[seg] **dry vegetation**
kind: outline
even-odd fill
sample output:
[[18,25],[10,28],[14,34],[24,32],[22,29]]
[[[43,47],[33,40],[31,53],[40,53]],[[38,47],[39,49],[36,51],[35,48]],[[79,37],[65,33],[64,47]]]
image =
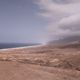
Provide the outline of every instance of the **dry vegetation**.
[[[80,49],[79,45],[66,45],[68,46],[64,46],[56,48],[55,48],[51,46],[46,46],[34,48],[30,48],[18,49],[10,50],[0,51],[0,80],[80,80]],[[74,47],[74,46],[78,46],[78,47]]]

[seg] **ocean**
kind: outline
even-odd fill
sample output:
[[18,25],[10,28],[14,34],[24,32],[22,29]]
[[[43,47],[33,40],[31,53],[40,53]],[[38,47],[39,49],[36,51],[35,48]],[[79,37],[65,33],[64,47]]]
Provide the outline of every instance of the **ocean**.
[[30,46],[34,46],[39,44],[32,44],[20,43],[0,43],[0,49],[4,49],[11,48],[21,47]]

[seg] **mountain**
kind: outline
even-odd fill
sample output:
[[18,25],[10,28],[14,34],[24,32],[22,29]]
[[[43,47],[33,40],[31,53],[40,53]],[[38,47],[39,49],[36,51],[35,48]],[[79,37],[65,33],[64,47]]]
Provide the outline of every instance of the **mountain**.
[[80,36],[69,36],[71,37],[67,37],[57,40],[53,40],[48,43],[50,45],[56,46],[63,45],[70,45],[77,44],[75,45],[80,44]]

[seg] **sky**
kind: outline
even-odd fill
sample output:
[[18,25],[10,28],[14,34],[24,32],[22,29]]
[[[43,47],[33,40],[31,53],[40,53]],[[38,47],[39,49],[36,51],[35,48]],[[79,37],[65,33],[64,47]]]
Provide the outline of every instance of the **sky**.
[[37,12],[40,10],[33,0],[0,0],[0,44],[1,42],[5,43],[3,42],[7,43],[5,42],[12,43],[10,42],[22,43],[26,43],[33,42],[31,43],[35,42],[33,43],[38,42],[45,42],[45,39],[46,35],[45,37],[46,32],[45,28],[46,24],[46,21],[42,18],[37,15]]
[[36,43],[44,43],[51,39],[51,38],[56,39],[63,37],[80,35],[80,0],[0,0],[0,43],[3,42],[3,43],[7,42],[9,43],[13,42],[20,43],[31,43],[29,42]]

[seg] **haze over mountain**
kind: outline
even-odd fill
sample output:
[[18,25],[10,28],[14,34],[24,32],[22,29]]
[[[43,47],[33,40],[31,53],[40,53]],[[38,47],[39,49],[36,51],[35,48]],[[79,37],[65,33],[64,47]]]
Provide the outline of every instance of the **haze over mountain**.
[[60,39],[56,40],[53,40],[49,42],[49,44],[54,45],[58,45],[63,44],[61,45],[66,44],[80,44],[80,36],[70,36],[68,37],[64,37]]

